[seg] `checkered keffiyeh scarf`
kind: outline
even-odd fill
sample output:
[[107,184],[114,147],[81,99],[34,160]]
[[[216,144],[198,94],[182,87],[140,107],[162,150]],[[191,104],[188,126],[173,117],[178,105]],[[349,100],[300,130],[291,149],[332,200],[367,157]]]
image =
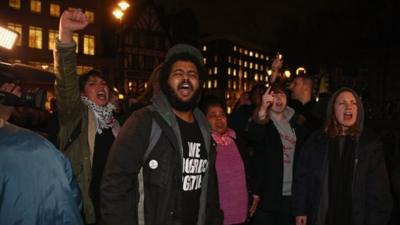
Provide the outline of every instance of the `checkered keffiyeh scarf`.
[[113,110],[115,110],[115,106],[113,104],[109,103],[105,106],[99,106],[85,96],[81,96],[81,99],[84,104],[94,113],[96,120],[96,129],[97,133],[101,134],[102,133],[102,129],[106,129],[111,128],[115,137],[118,134],[120,126],[118,121],[114,118],[113,114]]

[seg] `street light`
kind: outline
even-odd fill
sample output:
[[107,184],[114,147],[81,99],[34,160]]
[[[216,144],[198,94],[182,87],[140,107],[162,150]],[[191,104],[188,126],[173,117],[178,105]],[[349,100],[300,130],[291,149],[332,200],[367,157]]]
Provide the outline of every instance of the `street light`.
[[296,69],[296,75],[305,74],[306,74],[306,71],[304,67],[300,67]]
[[1,47],[5,48],[9,50],[13,48],[14,44],[15,44],[18,37],[18,35],[17,33],[5,28],[4,28],[0,26],[0,47]]
[[115,9],[113,12],[114,17],[121,21],[123,16],[124,16],[124,14],[122,10],[120,9]]
[[124,11],[131,6],[130,5],[129,3],[125,1],[122,1],[118,3],[119,8]]
[[289,79],[291,75],[291,72],[289,70],[285,70],[284,73],[285,77]]
[[119,24],[120,26],[116,34],[117,36],[117,53],[116,62],[117,68],[116,72],[117,76],[121,76],[121,77],[123,81],[122,87],[125,91],[125,93],[128,93],[129,89],[130,89],[127,82],[127,78],[125,64],[124,62],[125,58],[125,45],[125,28],[122,20],[126,12],[125,12],[130,6],[130,4],[126,1],[119,1],[116,8],[114,9],[112,13],[115,18],[119,20]]
[[120,1],[117,5],[118,6],[117,8],[113,10],[112,15],[113,13],[114,17],[121,21],[124,15],[124,11],[128,9],[130,6],[130,4],[128,2],[124,1]]

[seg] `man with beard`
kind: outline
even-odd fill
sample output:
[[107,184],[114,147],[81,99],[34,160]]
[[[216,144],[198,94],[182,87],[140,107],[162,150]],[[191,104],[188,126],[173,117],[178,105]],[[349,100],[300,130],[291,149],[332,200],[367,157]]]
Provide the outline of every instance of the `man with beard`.
[[[203,62],[203,57],[197,49],[185,44],[179,44],[172,47],[168,52],[159,76],[160,91],[153,96],[151,105],[133,113],[123,126],[112,147],[103,177],[101,192],[102,201],[101,208],[103,224],[117,225],[125,225],[138,224],[138,175],[141,168],[143,169],[144,208],[144,220],[146,225],[178,224],[189,225],[221,224],[222,220],[218,202],[218,193],[214,168],[215,148],[212,144],[207,120],[196,106],[200,96],[200,87],[206,76],[206,72]],[[161,131],[157,141],[153,136],[154,130]]]

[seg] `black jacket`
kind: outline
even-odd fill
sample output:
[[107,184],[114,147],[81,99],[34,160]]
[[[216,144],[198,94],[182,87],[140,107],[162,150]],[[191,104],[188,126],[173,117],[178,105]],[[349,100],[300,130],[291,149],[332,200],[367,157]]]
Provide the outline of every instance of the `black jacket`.
[[[174,114],[164,95],[161,93],[152,99],[155,111],[151,112],[147,107],[133,113],[131,117],[125,123],[112,147],[103,178],[101,198],[101,208],[103,224],[114,225],[130,225],[137,224],[137,197],[138,185],[137,176],[139,171],[143,166],[144,198],[144,218],[147,225],[180,225],[182,206],[182,145],[179,128]],[[200,207],[197,225],[205,225],[222,224],[222,215],[219,208],[217,183],[214,164],[215,160],[215,148],[211,141],[209,129],[204,115],[196,108],[194,114],[202,133],[208,156],[208,169],[202,183],[203,187],[200,198]],[[142,162],[145,151],[149,143],[152,123],[153,119],[157,122],[162,131],[159,139],[146,161]],[[156,169],[150,169],[149,161],[158,162]]]
[[[277,129],[271,119],[267,124],[263,125],[257,124],[256,122],[252,122],[249,129],[249,135],[256,143],[254,162],[255,164],[255,172],[257,183],[255,190],[260,194],[260,198],[259,209],[266,211],[280,211],[282,207],[282,196],[283,174],[283,147],[281,139]],[[294,159],[294,164],[296,163],[298,154],[306,133],[305,128],[295,123],[296,118],[293,116],[290,120],[291,127],[295,130],[296,138],[295,154]]]
[[[385,225],[390,217],[391,207],[391,199],[389,187],[389,183],[385,167],[382,146],[377,136],[365,129],[359,139],[358,147],[356,151],[355,165],[353,177],[352,198],[352,217],[354,225]],[[321,201],[322,185],[325,176],[327,176],[327,169],[328,159],[327,155],[329,139],[320,130],[311,136],[304,145],[296,165],[293,188],[294,213],[296,216],[307,215],[307,220],[309,225],[313,225],[319,212],[319,206]]]

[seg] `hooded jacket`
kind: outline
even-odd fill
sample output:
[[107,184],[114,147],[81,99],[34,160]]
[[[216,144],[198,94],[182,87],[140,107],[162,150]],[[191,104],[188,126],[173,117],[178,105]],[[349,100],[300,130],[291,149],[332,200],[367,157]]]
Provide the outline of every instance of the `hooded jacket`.
[[[391,207],[391,198],[389,188],[389,183],[385,167],[382,146],[377,135],[368,130],[364,130],[364,112],[361,100],[353,90],[348,88],[342,88],[333,94],[328,104],[327,113],[327,118],[331,117],[334,112],[334,104],[338,95],[343,92],[347,91],[352,93],[356,99],[357,103],[358,116],[356,123],[360,132],[356,137],[356,143],[352,187],[352,224],[357,225],[385,225],[390,217]],[[317,217],[321,221],[325,221],[326,211],[326,206],[329,200],[327,195],[328,167],[328,147],[331,139],[322,130],[316,132],[306,141],[300,154],[298,162],[295,166],[295,172],[293,188],[294,216],[307,216],[307,223],[311,225],[316,224]]]
[[[133,225],[137,223],[137,196],[138,186],[137,175],[143,166],[144,198],[144,217],[146,225],[180,225],[182,206],[182,165],[183,151],[180,130],[174,113],[164,94],[161,92],[152,98],[152,105],[154,111],[144,108],[133,113],[124,125],[112,147],[103,177],[101,193],[102,203],[101,207],[103,224]],[[200,128],[206,148],[209,165],[202,182],[202,188],[200,198],[200,205],[197,225],[206,225],[219,224],[223,221],[218,202],[218,194],[214,164],[215,160],[215,147],[211,141],[210,133],[207,120],[197,107],[194,111],[194,116]],[[144,152],[149,144],[152,120],[156,121],[162,131],[159,139],[144,163]]]

